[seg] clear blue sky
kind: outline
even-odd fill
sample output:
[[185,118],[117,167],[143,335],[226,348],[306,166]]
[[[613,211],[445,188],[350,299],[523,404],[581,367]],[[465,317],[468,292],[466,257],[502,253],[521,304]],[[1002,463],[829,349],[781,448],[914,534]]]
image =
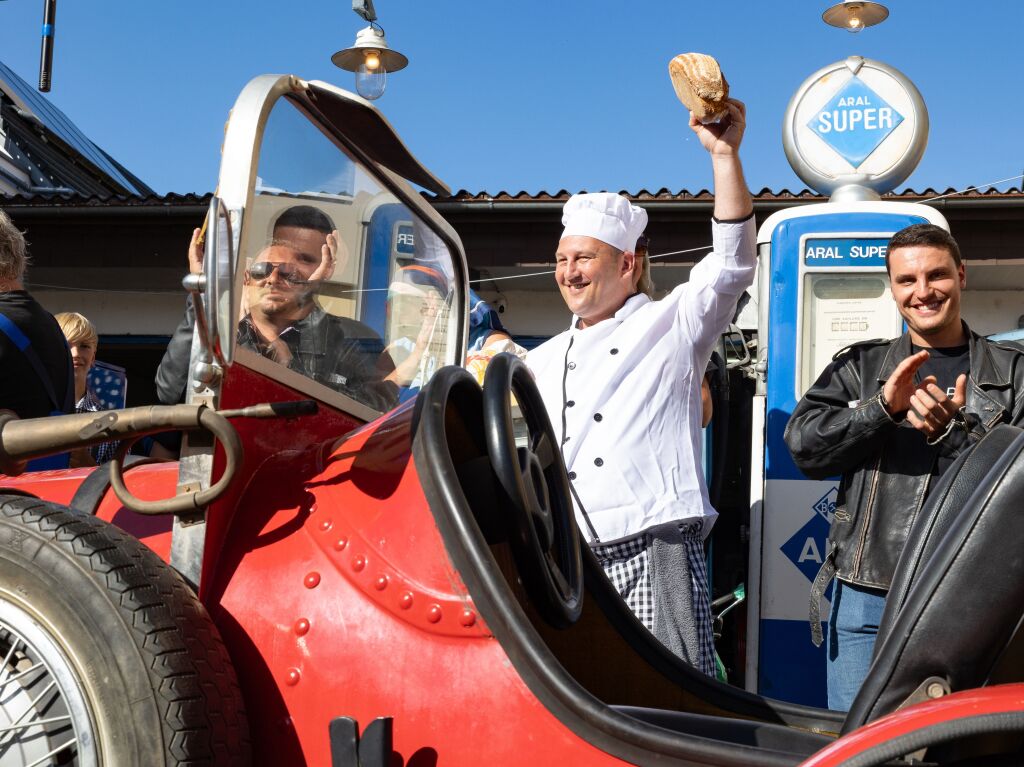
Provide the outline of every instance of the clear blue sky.
[[[804,188],[785,160],[780,137],[782,114],[793,91],[816,69],[855,53],[899,68],[917,84],[929,108],[932,130],[924,160],[905,185],[917,189],[975,186],[1024,173],[1024,135],[1019,67],[1024,1],[1007,0],[955,3],[950,0],[891,0],[889,20],[856,36],[827,26],[819,18],[828,3],[808,0],[617,2],[609,0],[376,0],[377,11],[391,46],[410,56],[409,68],[392,76],[379,106],[418,157],[455,190],[486,191],[699,189],[710,185],[707,167],[669,82],[666,63],[678,52],[707,52],[719,59],[735,96],[748,104],[749,125],[743,155],[752,189]],[[330,65],[331,53],[350,45],[362,23],[345,0],[59,0],[52,99],[88,136],[159,192],[209,192],[215,185],[223,125],[235,96],[251,77],[265,73],[290,73],[352,88],[352,76]],[[0,58],[32,84],[37,78],[42,1],[0,0]]]

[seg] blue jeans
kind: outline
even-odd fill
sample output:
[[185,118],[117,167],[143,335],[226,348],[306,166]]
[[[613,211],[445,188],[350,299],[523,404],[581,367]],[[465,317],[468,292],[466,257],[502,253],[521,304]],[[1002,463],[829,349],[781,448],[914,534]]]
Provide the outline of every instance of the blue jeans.
[[870,667],[873,649],[885,603],[886,591],[859,586],[836,579],[833,594],[828,632],[827,659],[827,681],[828,707],[833,710],[848,711]]

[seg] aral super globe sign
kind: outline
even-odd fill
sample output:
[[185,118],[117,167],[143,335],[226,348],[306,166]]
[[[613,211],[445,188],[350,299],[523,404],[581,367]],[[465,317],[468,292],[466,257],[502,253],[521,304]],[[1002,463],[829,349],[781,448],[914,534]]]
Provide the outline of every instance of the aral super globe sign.
[[825,106],[815,114],[807,126],[854,168],[858,168],[904,120],[903,115],[865,84],[860,78],[855,76],[851,78]]
[[855,184],[882,193],[889,191],[908,177],[923,155],[928,133],[927,111],[918,91],[904,75],[884,64],[859,57],[852,57],[820,70],[807,79],[791,100],[784,120],[783,141],[787,156],[796,173],[811,187],[826,195],[845,185]]

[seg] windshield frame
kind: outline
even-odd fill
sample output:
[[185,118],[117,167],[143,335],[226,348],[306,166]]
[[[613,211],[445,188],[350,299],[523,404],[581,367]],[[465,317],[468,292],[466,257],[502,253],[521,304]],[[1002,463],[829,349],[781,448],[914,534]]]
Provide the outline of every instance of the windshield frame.
[[[244,260],[240,255],[251,251],[250,240],[263,238],[246,221],[245,211],[252,207],[256,194],[256,182],[266,125],[278,101],[284,97],[323,134],[350,155],[366,174],[392,195],[437,236],[449,251],[453,273],[451,310],[459,312],[450,323],[455,335],[443,364],[459,364],[464,356],[468,329],[468,270],[461,241],[458,235],[405,179],[382,163],[386,161],[394,167],[419,167],[390,125],[370,103],[332,85],[318,81],[307,82],[293,76],[264,75],[250,82],[237,100],[226,130],[219,186],[219,194],[241,223],[240,231],[236,232],[231,284],[238,288]],[[233,349],[233,359],[246,367],[365,421],[373,420],[383,412],[288,369],[236,344],[234,329],[237,322],[222,322],[220,343]],[[337,125],[319,106],[322,102],[336,114],[350,114],[356,117],[352,126]],[[242,291],[236,288],[230,312],[231,317],[238,318]],[[361,145],[364,140],[374,144],[379,159],[375,160]],[[391,156],[381,157],[380,144],[385,144]],[[382,131],[390,133],[385,142],[379,138]],[[218,306],[224,295],[212,298]],[[439,182],[431,188],[445,188]]]

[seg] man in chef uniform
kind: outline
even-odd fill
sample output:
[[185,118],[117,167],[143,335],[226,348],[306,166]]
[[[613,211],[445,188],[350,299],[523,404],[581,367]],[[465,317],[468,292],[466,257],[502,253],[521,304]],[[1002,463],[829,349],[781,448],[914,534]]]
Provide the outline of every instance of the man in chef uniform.
[[714,647],[703,543],[718,514],[710,505],[701,467],[702,378],[715,343],[734,315],[738,299],[753,280],[756,258],[756,235],[752,201],[744,179],[738,152],[746,122],[743,103],[730,99],[728,117],[705,126],[691,116],[690,126],[712,158],[715,198],[712,231],[714,249],[693,268],[689,281],[656,302],[637,288],[645,265],[633,250],[647,223],[647,213],[618,194],[605,193],[576,194],[564,205],[563,230],[556,254],[556,283],[573,317],[568,329],[530,352],[528,359],[558,438],[573,490],[577,521],[606,573],[633,612],[664,645],[707,675],[715,675]]

